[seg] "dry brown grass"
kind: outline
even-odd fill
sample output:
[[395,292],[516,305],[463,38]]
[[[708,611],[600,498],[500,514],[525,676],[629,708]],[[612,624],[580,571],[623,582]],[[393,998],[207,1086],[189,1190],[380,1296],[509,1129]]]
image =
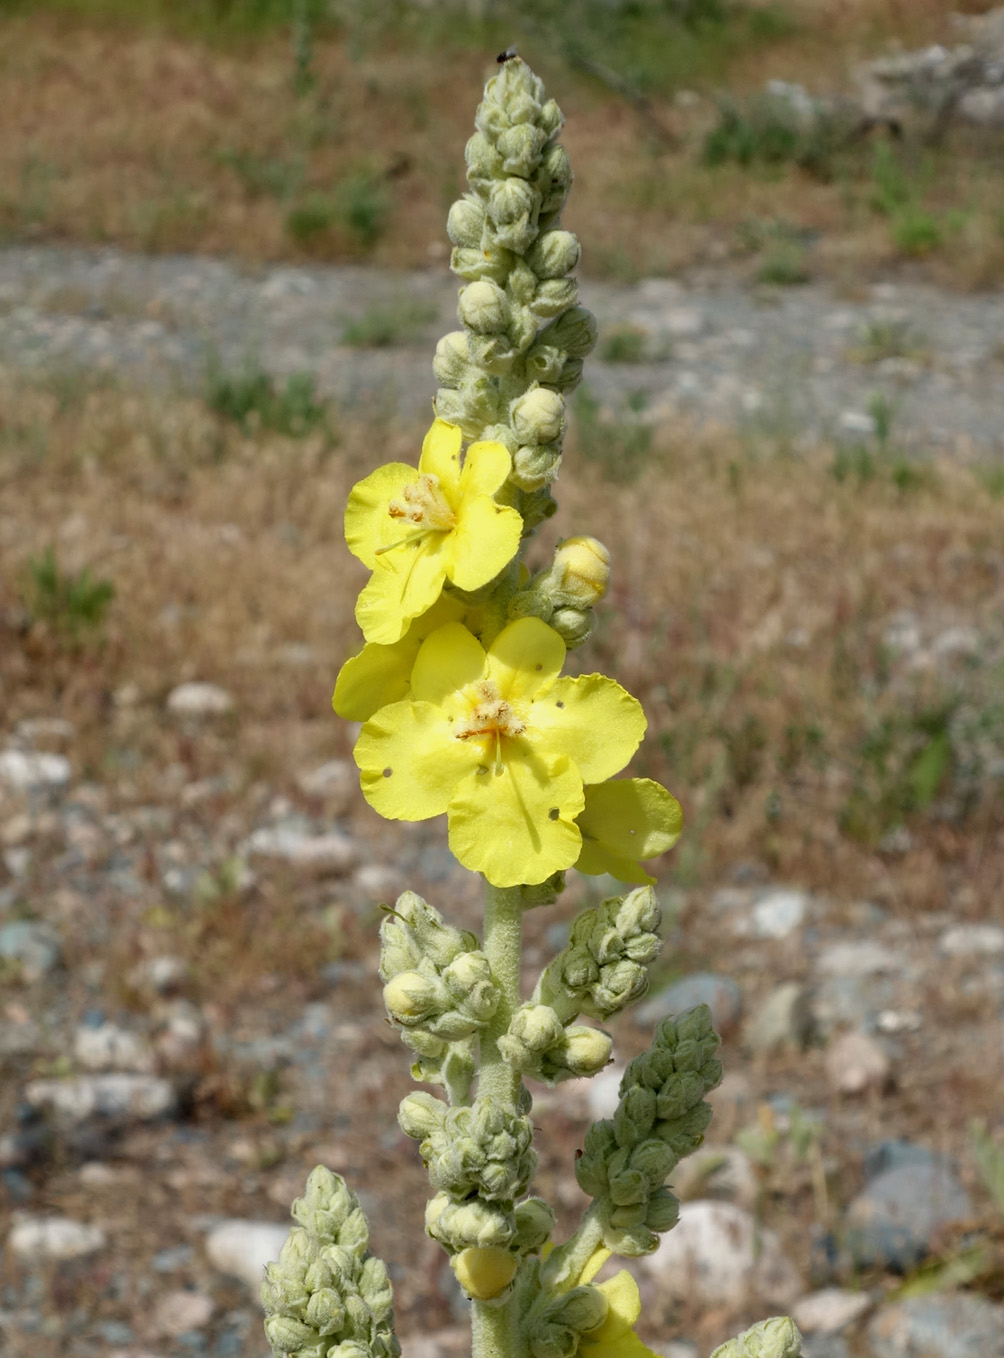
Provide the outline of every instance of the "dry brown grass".
[[[136,25],[88,22],[43,13],[0,17],[0,230],[9,238],[117,244],[129,249],[229,253],[253,262],[281,258],[368,259],[397,268],[445,257],[444,210],[463,185],[462,149],[488,65],[459,52],[445,81],[439,53],[388,46],[361,54],[337,36],[319,36],[314,55],[315,86],[303,96],[293,92],[288,35],[280,31],[224,49]],[[765,170],[702,166],[699,150],[715,111],[677,109],[668,96],[654,99],[654,113],[680,140],[675,150],[648,142],[631,107],[574,73],[562,70],[560,94],[569,122],[567,143],[579,175],[569,223],[589,226],[586,263],[593,271],[628,277],[723,262],[742,254],[735,232],[752,222],[777,219],[822,236],[810,264],[816,273],[844,275],[913,257],[888,221],[875,211],[870,146],[853,147],[827,183],[791,167]],[[725,84],[737,96],[761,88],[767,78],[797,80],[818,91],[846,88],[851,64],[899,34],[908,47],[949,36],[949,3],[876,0],[794,6],[795,32],[732,57]],[[991,147],[970,136],[947,147],[910,152],[906,169],[918,207],[941,223],[942,243],[920,254],[937,277],[969,287],[993,285],[1004,268],[1003,197]]]
[[[722,880],[738,864],[847,899],[867,895],[905,910],[942,907],[947,899],[975,917],[989,910],[1004,885],[1004,837],[996,812],[999,782],[964,767],[974,752],[964,722],[983,720],[992,742],[1004,743],[1002,602],[1004,506],[969,469],[945,462],[931,467],[920,484],[901,490],[879,459],[873,481],[834,480],[829,448],[796,458],[749,448],[729,434],[681,435],[657,433],[648,470],[633,484],[612,485],[570,450],[555,532],[592,531],[609,543],[615,562],[614,593],[596,638],[574,661],[616,674],[647,706],[651,730],[637,767],[665,780],[684,802],[689,829],[672,870],[684,884]],[[412,452],[420,430],[347,428],[333,450],[322,433],[300,440],[244,435],[193,400],[172,401],[105,389],[54,392],[6,382],[0,392],[1,611],[8,627],[0,658],[10,720],[59,713],[76,721],[75,766],[131,798],[157,797],[167,767],[180,764],[188,781],[230,771],[239,794],[258,784],[288,791],[296,770],[350,750],[349,732],[326,715],[336,666],[358,643],[351,609],[363,576],[342,546],[340,524],[347,488],[364,467]],[[14,630],[28,563],[51,545],[68,574],[84,568],[115,583],[116,596],[102,633],[76,646],[40,624]],[[196,740],[163,717],[169,688],[191,677],[219,682],[234,696],[238,717]],[[918,665],[889,647],[888,626],[904,612],[914,616],[927,648],[950,627],[971,626],[980,638],[976,657]],[[925,749],[945,743],[931,788],[915,782]],[[913,835],[907,852],[887,850],[887,835],[902,823]],[[128,749],[129,772],[116,772]]]

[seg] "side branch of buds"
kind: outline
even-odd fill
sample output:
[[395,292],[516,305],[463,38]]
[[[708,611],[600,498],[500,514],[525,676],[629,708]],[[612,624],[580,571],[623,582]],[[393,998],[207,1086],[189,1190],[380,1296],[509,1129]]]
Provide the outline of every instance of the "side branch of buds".
[[384,1263],[368,1252],[369,1229],[356,1197],[340,1177],[319,1166],[308,1177],[305,1195],[292,1204],[292,1217],[301,1224],[290,1232],[277,1263],[269,1263],[261,1290],[267,1339],[278,1358],[395,1358],[401,1349],[393,1330],[392,1290]]

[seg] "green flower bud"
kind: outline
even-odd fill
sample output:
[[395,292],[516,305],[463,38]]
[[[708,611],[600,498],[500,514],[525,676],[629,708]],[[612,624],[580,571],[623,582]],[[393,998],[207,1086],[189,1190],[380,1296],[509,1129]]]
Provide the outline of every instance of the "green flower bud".
[[[541,883],[535,886],[522,886],[522,902],[525,910],[554,904],[565,888],[565,871],[558,871]],[[510,614],[510,616],[519,616],[519,614]]]
[[324,1358],[327,1348],[321,1341],[319,1336],[311,1326],[284,1316],[272,1315],[267,1318],[264,1326],[267,1338],[275,1354],[287,1354],[316,1353],[319,1358]]
[[526,373],[528,378],[539,383],[553,383],[561,374],[565,361],[565,352],[553,345],[536,342],[525,356]]
[[580,382],[584,366],[582,358],[568,357],[563,364],[560,374],[554,380],[553,385],[562,392],[573,390]]
[[459,1203],[453,1202],[448,1193],[438,1193],[426,1206],[426,1230],[429,1235],[443,1244],[452,1252],[459,1252],[467,1247],[491,1245],[508,1246],[515,1236],[515,1226],[511,1212],[500,1205],[486,1202],[478,1198]]
[[564,1032],[561,1022],[554,1010],[546,1005],[523,1004],[518,1008],[512,1019],[507,1036],[510,1041],[517,1042],[530,1053],[541,1053],[561,1040]]
[[547,1051],[543,1068],[544,1077],[552,1081],[576,1077],[590,1077],[606,1067],[611,1058],[612,1040],[608,1034],[596,1029],[582,1025],[572,1025],[565,1029],[564,1041],[560,1049]]
[[646,1214],[645,1224],[651,1231],[662,1234],[675,1226],[679,1217],[679,1202],[669,1189],[663,1186],[655,1190],[649,1197]]
[[535,225],[540,201],[539,195],[533,187],[522,178],[510,177],[492,183],[488,196],[487,217],[495,226],[500,228],[530,221]]
[[505,283],[508,270],[508,261],[511,257],[505,249],[498,246],[489,251],[482,248],[455,247],[451,253],[451,270],[469,282],[485,280],[501,284]]
[[431,1136],[441,1128],[448,1107],[446,1103],[425,1091],[418,1091],[403,1098],[399,1106],[398,1115],[399,1124],[406,1135],[412,1139],[422,1141]]
[[532,1197],[517,1203],[514,1209],[514,1216],[517,1234],[515,1244],[520,1253],[530,1253],[539,1250],[550,1237],[556,1223],[555,1213],[543,1199]]
[[554,144],[543,153],[541,165],[535,176],[535,183],[541,197],[540,211],[544,214],[552,214],[560,212],[566,201],[572,182],[572,174],[570,161],[564,146]]
[[502,173],[502,157],[484,134],[478,130],[468,141],[465,148],[465,158],[468,178],[473,185],[490,182]]
[[509,317],[509,309],[505,294],[497,284],[487,279],[482,279],[461,290],[458,311],[461,322],[479,334],[497,334],[505,331]]
[[548,99],[541,109],[538,119],[538,126],[551,138],[558,134],[564,125],[564,118],[558,105],[554,99]]
[[539,279],[559,279],[576,268],[581,258],[580,244],[574,233],[561,229],[554,229],[541,232],[527,255],[527,262]]
[[594,619],[591,610],[585,610],[572,607],[563,607],[554,611],[549,624],[562,638],[567,648],[572,649],[583,644],[590,637],[594,623]]
[[472,362],[485,371],[495,376],[504,376],[512,371],[520,357],[520,352],[506,334],[471,335],[470,352]]
[[479,1025],[489,1021],[499,1004],[500,993],[494,981],[489,963],[481,952],[465,953],[453,961],[443,974],[444,983],[450,995]]
[[584,358],[589,354],[595,345],[598,333],[597,323],[593,314],[584,307],[578,306],[569,309],[541,332],[540,340],[556,348],[573,357]]
[[433,363],[434,373],[438,381],[449,387],[458,388],[471,367],[466,333],[462,331],[453,331],[442,337],[438,342]]
[[527,491],[538,491],[550,484],[558,474],[561,462],[560,446],[556,444],[521,445],[513,456],[513,466],[510,475],[510,480],[521,489]]
[[499,1246],[484,1246],[480,1247],[468,1247],[450,1260],[459,1283],[468,1297],[482,1301],[494,1300],[507,1292],[518,1267],[518,1258],[507,1249]]
[[794,1322],[789,1317],[773,1317],[755,1325],[736,1338],[716,1348],[710,1358],[801,1358],[801,1336]]
[[542,281],[530,305],[535,314],[543,318],[555,317],[575,304],[578,293],[578,285],[575,279],[567,278],[556,278]]
[[483,205],[471,195],[466,195],[453,204],[449,212],[447,222],[447,233],[451,241],[458,246],[472,248],[480,246],[485,215]]
[[407,971],[398,974],[385,985],[383,995],[386,1010],[391,1019],[407,1026],[419,1022],[437,1012],[441,1001],[440,988],[416,971]]
[[499,133],[496,143],[496,148],[503,159],[503,170],[508,175],[529,178],[539,166],[541,154],[549,135],[547,131],[528,122],[524,122]]
[[514,431],[521,444],[536,445],[554,443],[562,437],[565,424],[565,412],[564,401],[559,394],[542,387],[533,387],[512,403],[510,412]]
[[342,1328],[345,1318],[345,1309],[337,1292],[329,1287],[314,1292],[308,1301],[304,1315],[305,1323],[309,1325],[322,1337],[332,1335]]

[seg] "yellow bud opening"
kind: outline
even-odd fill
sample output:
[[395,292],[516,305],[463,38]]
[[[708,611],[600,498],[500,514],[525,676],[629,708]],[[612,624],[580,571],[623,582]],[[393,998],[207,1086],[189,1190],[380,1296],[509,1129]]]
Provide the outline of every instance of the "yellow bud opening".
[[473,1299],[485,1301],[497,1298],[506,1290],[515,1275],[518,1264],[517,1257],[504,1247],[491,1245],[465,1249],[451,1260],[457,1278],[465,1293]]
[[383,995],[386,1008],[390,1015],[403,1021],[420,1017],[428,1011],[430,1003],[435,993],[435,988],[426,978],[416,971],[401,972],[385,985]]
[[585,536],[575,536],[564,540],[559,545],[554,558],[554,566],[559,575],[562,589],[585,605],[595,603],[607,592],[610,576],[610,553],[596,538]]

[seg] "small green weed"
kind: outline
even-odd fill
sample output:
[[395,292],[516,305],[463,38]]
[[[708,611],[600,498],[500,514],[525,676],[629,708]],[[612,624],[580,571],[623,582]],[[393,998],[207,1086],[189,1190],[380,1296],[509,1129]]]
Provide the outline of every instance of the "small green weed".
[[792,286],[807,283],[811,277],[806,249],[802,244],[796,241],[777,240],[767,248],[757,271],[757,280],[760,284],[779,286]]
[[793,90],[793,96],[769,93],[755,95],[742,102],[727,100],[720,102],[718,122],[705,139],[702,155],[704,163],[712,167],[732,162],[747,168],[792,165],[822,180],[830,180],[836,173],[839,155],[847,140],[848,129],[840,116],[814,103],[804,93],[801,102]]
[[318,398],[314,376],[307,373],[293,374],[281,386],[266,372],[249,370],[237,375],[228,374],[214,367],[210,374],[205,397],[208,407],[221,417],[237,422],[246,433],[258,428],[265,428],[290,437],[301,437],[320,427],[327,428],[330,414],[329,403],[323,398]]
[[607,480],[620,484],[630,483],[641,474],[651,451],[653,436],[652,428],[641,419],[647,399],[646,393],[635,393],[627,399],[619,412],[613,417],[602,413],[600,400],[584,385],[576,393],[574,412],[579,445],[584,459],[598,465]]
[[921,256],[935,251],[943,245],[945,238],[945,226],[931,213],[918,205],[912,204],[893,217],[890,227],[894,243],[901,253],[913,257]]
[[305,168],[302,160],[289,160],[274,156],[262,155],[246,149],[224,148],[215,155],[218,163],[232,170],[249,194],[253,197],[265,197],[282,200],[293,197],[301,187]]
[[982,1121],[976,1120],[970,1124],[970,1139],[978,1172],[999,1213],[1004,1217],[1004,1148],[998,1145]]
[[976,478],[990,496],[994,499],[1004,499],[1004,465],[984,466],[975,469]]
[[599,355],[602,360],[611,363],[635,364],[645,360],[648,337],[648,332],[641,327],[629,324],[622,324],[610,328],[605,334]]
[[336,227],[346,232],[363,251],[373,247],[385,231],[392,203],[385,181],[371,169],[365,168],[352,173],[341,181],[334,192],[316,190],[306,194],[288,212],[285,223],[286,233],[299,244],[309,246]]
[[422,332],[437,316],[437,310],[434,305],[399,296],[389,304],[373,307],[357,320],[350,323],[345,329],[342,336],[342,342],[353,347],[382,348],[407,344],[421,337]]
[[921,359],[926,353],[926,346],[922,337],[918,335],[909,321],[899,319],[878,317],[868,321],[862,329],[859,344],[848,351],[847,357],[853,361],[867,365],[875,364],[889,358],[904,358]]
[[54,549],[50,545],[40,557],[29,559],[24,587],[25,604],[31,615],[71,641],[78,642],[88,633],[94,633],[100,628],[116,592],[111,580],[94,578],[87,567],[75,575],[60,570]]

